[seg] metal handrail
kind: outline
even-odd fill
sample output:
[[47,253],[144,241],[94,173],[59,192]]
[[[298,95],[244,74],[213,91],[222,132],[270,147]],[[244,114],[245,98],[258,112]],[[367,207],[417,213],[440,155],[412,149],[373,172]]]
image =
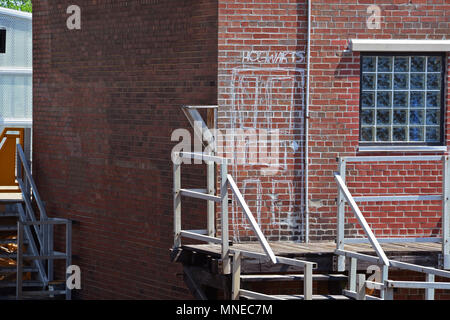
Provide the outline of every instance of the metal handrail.
[[[21,145],[17,143],[17,159],[20,160],[17,167],[17,179],[23,181],[22,176],[22,167],[25,174],[25,178],[31,187],[33,197],[36,201],[37,205],[39,209],[40,215],[41,220],[47,219],[47,214],[45,208],[38,192],[29,166],[25,155]],[[28,191],[21,188],[22,193]]]
[[[26,218],[22,206],[18,204],[20,218],[17,223],[18,229],[17,245],[16,284],[16,299],[22,299],[23,275],[23,259],[31,259],[37,264],[39,273],[41,275],[41,279],[44,278],[43,285],[44,287],[48,285],[50,281],[53,281],[53,259],[65,259],[66,263],[66,271],[72,262],[72,248],[71,244],[72,234],[72,222],[68,219],[54,218],[50,218],[40,221],[24,221]],[[50,251],[42,253],[38,253],[37,249],[32,236],[30,227],[35,225],[49,226],[48,230],[51,230],[50,235],[48,238]],[[53,225],[66,225],[66,247],[64,253],[53,251]],[[23,245],[25,236],[29,242],[31,250],[31,255],[26,257],[23,253]],[[71,290],[66,286],[65,290],[59,291],[65,294],[67,300],[71,300]],[[48,275],[44,270],[43,263],[46,259],[48,262]],[[69,274],[65,272],[67,282]],[[53,291],[51,294],[54,295]]]
[[[344,290],[344,294],[363,299],[379,299],[372,296],[365,295],[363,288],[367,285],[374,289],[380,290],[381,299],[393,300],[393,288],[409,288],[426,289],[426,300],[434,300],[434,289],[450,289],[450,283],[435,282],[435,276],[450,278],[450,272],[443,270],[388,259],[378,240],[375,236],[356,203],[358,201],[390,201],[413,200],[442,200],[443,218],[443,233],[442,238],[444,258],[444,268],[449,269],[448,246],[448,240],[450,229],[448,216],[449,212],[450,180],[450,171],[448,163],[448,156],[390,156],[388,157],[353,157],[339,158],[339,172],[334,174],[338,187],[338,228],[335,254],[339,255],[338,264],[338,271],[345,269],[345,257],[350,258],[349,279],[349,290]],[[345,178],[346,162],[369,162],[392,161],[438,161],[443,160],[443,190],[442,195],[434,195],[363,197],[353,197],[345,184]],[[349,205],[363,229],[369,241],[375,249],[378,257],[344,250],[344,211],[345,202]],[[382,266],[382,282],[366,281],[364,275],[357,275],[357,260],[362,260],[373,264]],[[388,279],[389,267],[424,273],[426,277],[426,282],[410,281],[394,281]],[[430,242],[434,240],[427,237],[426,241]],[[357,280],[361,280],[357,287],[356,286]],[[413,241],[418,240],[414,237]]]
[[[31,230],[30,225],[25,225],[24,228],[25,235],[29,242],[29,246],[30,250],[33,255],[38,255],[39,251],[34,239],[35,239],[33,235]],[[35,260],[34,262],[38,270],[38,274],[44,286],[48,284],[49,278],[47,274],[42,260]],[[21,204],[17,204],[17,207],[19,215],[19,221],[27,221],[27,217]],[[22,242],[22,237],[19,231],[18,233],[17,242],[17,249],[19,253],[22,248],[21,244]],[[19,266],[20,257],[18,255],[17,260],[17,266]],[[19,273],[16,274],[19,275]]]
[[245,214],[246,217],[249,222],[251,227],[253,231],[256,235],[262,247],[266,254],[274,264],[277,263],[277,259],[274,254],[272,249],[267,241],[255,219],[243,197],[234,180],[232,176],[228,174],[227,176],[228,184],[236,197],[239,204]]
[[[33,259],[38,271],[39,277],[45,287],[49,282],[53,280],[53,259],[50,258],[46,259],[54,254],[53,245],[53,225],[58,224],[66,224],[66,252],[67,250],[66,264],[71,265],[71,221],[67,219],[48,218],[47,213],[36,186],[26,157],[21,145],[17,143],[16,148],[16,166],[17,174],[16,179],[20,188],[25,206],[25,211],[21,203],[17,204],[19,215],[19,222],[22,226],[25,235],[29,243],[31,254],[36,257],[41,257],[38,259]],[[32,204],[34,198],[39,212],[39,220],[36,216]],[[18,293],[21,289],[21,285],[18,281],[17,286]],[[47,267],[47,271],[44,265],[44,260],[48,260]],[[65,297],[70,298],[70,291]],[[31,227],[35,232],[33,235]],[[22,248],[17,249],[22,250]]]
[[380,258],[384,265],[389,266],[389,260],[386,255],[376,238],[367,222],[344,182],[339,174],[335,173],[334,176],[340,190],[342,191],[345,198],[352,210],[359,223],[362,227],[370,242],[372,246],[375,250],[379,258]]
[[[442,193],[438,194],[416,195],[405,195],[367,196],[353,197],[354,203],[359,202],[386,201],[405,201],[428,200],[442,200],[442,237],[428,238],[423,239],[427,242],[438,242],[442,243],[443,269],[450,269],[450,168],[448,155],[440,155],[438,156],[371,156],[343,157],[337,158],[338,162],[338,174],[341,178],[341,180],[345,185],[346,167],[347,162],[361,163],[390,162],[415,162],[438,161],[442,162],[443,175],[442,184]],[[340,187],[337,200],[338,204],[337,225],[336,244],[337,250],[343,250],[345,242],[362,242],[355,239],[345,239],[344,233],[345,219],[345,208],[346,198],[344,193]],[[338,271],[343,271],[345,268],[345,262],[342,257],[338,257]],[[421,238],[394,238],[395,243],[399,239],[403,239],[403,242],[416,242]],[[386,242],[387,238],[382,241]]]

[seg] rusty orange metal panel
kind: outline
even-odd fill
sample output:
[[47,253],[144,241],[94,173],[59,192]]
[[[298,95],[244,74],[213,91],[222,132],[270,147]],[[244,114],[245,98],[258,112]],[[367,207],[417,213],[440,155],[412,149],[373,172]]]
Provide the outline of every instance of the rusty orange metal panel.
[[19,143],[24,147],[24,128],[4,128],[4,129],[0,137],[0,188],[1,186],[0,192],[11,192],[11,189],[7,188],[8,187],[14,188],[18,186],[16,179],[16,144]]

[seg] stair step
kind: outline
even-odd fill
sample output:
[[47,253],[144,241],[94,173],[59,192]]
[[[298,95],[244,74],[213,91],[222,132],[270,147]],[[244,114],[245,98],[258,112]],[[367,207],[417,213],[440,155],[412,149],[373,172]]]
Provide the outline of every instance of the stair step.
[[[42,300],[55,299],[57,296],[60,300],[60,297],[66,294],[65,290],[57,290],[53,291],[23,291],[22,294],[22,299],[20,300]],[[0,300],[17,300],[15,295],[3,295],[5,296],[0,296]],[[51,297],[52,295],[56,297]]]
[[[304,295],[269,295],[257,292],[246,290],[240,289],[240,297],[250,300],[304,300]],[[312,300],[353,300],[353,299],[343,295],[312,295]]]
[[0,225],[0,231],[17,231],[17,225]]
[[[33,280],[25,280],[27,281],[23,281],[23,287],[41,287],[43,286],[42,282]],[[7,288],[16,287],[16,281],[0,281],[0,288]]]
[[24,297],[22,298],[41,297],[48,297],[52,295],[56,296],[59,295],[65,295],[67,291],[63,290],[55,290],[51,291],[47,290],[42,290],[44,291],[23,291],[22,296]]
[[[54,254],[47,255],[43,256],[37,256],[29,254],[25,254],[23,255],[23,259],[28,260],[47,260],[52,259],[50,260],[60,259],[64,259],[68,256],[64,253],[60,252],[54,252]],[[0,258],[5,258],[14,259],[18,258],[16,253],[8,253],[6,254],[0,254]]]
[[[11,267],[0,267],[0,273],[15,273],[17,269],[15,268],[17,267],[13,266]],[[37,272],[38,270],[37,268],[31,267],[23,267],[23,272]]]
[[[241,280],[247,282],[271,281],[303,281],[305,275],[301,274],[296,274],[276,275],[272,275],[256,274],[254,275],[241,275]],[[343,281],[347,280],[347,276],[342,274],[313,274],[313,280],[318,281]]]
[[[15,244],[17,243],[17,239],[0,239],[0,244]],[[23,243],[27,244],[28,242],[29,241],[25,239],[24,238]]]
[[0,214],[0,218],[5,217],[17,217],[20,215],[16,212],[1,212]]

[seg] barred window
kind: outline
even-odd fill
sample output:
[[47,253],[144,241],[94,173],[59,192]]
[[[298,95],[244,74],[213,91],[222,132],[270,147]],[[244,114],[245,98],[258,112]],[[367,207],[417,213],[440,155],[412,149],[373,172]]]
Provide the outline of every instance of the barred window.
[[444,87],[444,70],[445,61],[443,55],[436,54],[430,55],[420,54],[416,55],[396,54],[389,55],[371,54],[363,54],[361,58],[360,133],[360,143],[366,145],[404,145],[408,144],[429,145],[439,145],[443,143]]

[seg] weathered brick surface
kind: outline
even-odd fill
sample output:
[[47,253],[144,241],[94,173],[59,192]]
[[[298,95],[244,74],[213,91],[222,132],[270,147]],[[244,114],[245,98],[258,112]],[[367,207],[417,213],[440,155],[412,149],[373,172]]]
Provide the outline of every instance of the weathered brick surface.
[[[189,124],[180,110],[181,104],[215,104],[217,99],[217,3],[213,1],[157,1],[82,1],[76,2],[81,9],[81,30],[67,30],[66,25],[68,3],[64,1],[37,1],[33,6],[34,40],[34,128],[33,169],[42,198],[46,201],[49,215],[67,217],[76,221],[73,230],[73,263],[80,265],[82,272],[82,289],[77,296],[83,298],[126,298],[190,298],[181,276],[175,275],[182,272],[179,264],[170,263],[168,250],[173,242],[172,171],[170,152],[175,142],[170,141],[172,131],[177,128],[188,128]],[[203,202],[185,201],[183,205],[183,223],[186,228],[198,229],[205,226]],[[193,187],[204,184],[203,171],[192,169],[183,171]]]
[[[313,1],[312,6],[311,64],[311,89],[308,146],[309,194],[305,199],[304,163],[305,159],[304,96],[305,83],[301,81],[288,83],[295,73],[301,74],[295,79],[304,79],[305,65],[302,58],[289,59],[289,53],[297,52],[299,57],[305,52],[306,32],[306,5],[305,1],[275,0],[259,2],[231,0],[219,3],[219,128],[225,129],[280,129],[280,166],[273,175],[263,173],[264,167],[259,161],[248,161],[252,154],[259,155],[260,149],[251,149],[251,143],[236,148],[234,154],[227,153],[236,161],[230,168],[265,234],[270,240],[303,240],[305,236],[305,200],[310,204],[310,240],[333,239],[335,227],[337,187],[332,174],[337,170],[336,156],[370,155],[358,152],[359,128],[359,99],[360,53],[346,51],[351,38],[443,39],[450,34],[448,18],[449,6],[445,1],[396,1],[378,4],[381,10],[381,28],[373,30],[367,28],[368,8],[372,3],[365,1]],[[375,164],[374,168],[350,168],[348,179],[351,191],[360,195],[379,194],[428,194],[441,192],[441,171],[438,163],[404,165],[403,170],[393,169],[391,164]],[[378,235],[435,235],[439,229],[439,202],[372,204],[363,208]],[[239,208],[230,207],[230,231],[235,240],[253,239]],[[347,221],[348,233],[361,232],[351,218]],[[277,82],[271,79],[278,77],[285,80]],[[246,162],[237,165],[238,159]],[[294,150],[293,141],[299,147]],[[385,217],[387,211],[394,213]]]
[[[377,4],[381,10],[381,29],[368,29],[366,23],[368,16],[367,7],[374,4],[370,1],[314,1],[312,5],[311,90],[309,150],[310,200],[319,205],[310,208],[310,239],[315,240],[332,239],[335,233],[337,188],[333,178],[333,171],[337,170],[336,156],[381,155],[383,153],[366,153],[358,152],[359,127],[360,53],[346,51],[350,39],[447,39],[450,33],[450,24],[448,18],[450,11],[450,4],[446,1],[386,1]],[[421,164],[400,164],[396,167],[393,163],[374,164],[372,168],[366,166],[350,167],[347,173],[350,189],[355,195],[408,194],[429,194],[441,192],[441,173],[439,163]],[[440,227],[440,212],[439,202],[426,202],[372,203],[362,207],[363,211],[377,234],[386,236],[411,235],[435,235]],[[351,216],[346,225],[348,230],[361,233],[356,226]],[[446,135],[447,145],[449,140],[448,129]],[[447,106],[449,97],[447,90],[446,95]]]
[[[264,158],[264,150],[260,138],[259,145],[251,141],[236,146],[234,150],[225,154],[234,160],[230,170],[247,200],[251,209],[268,240],[299,240],[303,237],[304,187],[304,100],[305,76],[306,12],[305,1],[287,0],[253,1],[225,0],[219,2],[219,129],[224,130],[244,130],[248,135],[265,133],[269,135],[276,129],[279,133],[279,153],[271,157],[273,139],[269,138],[267,150],[270,160]],[[254,238],[254,233],[250,229],[241,210],[235,206],[230,206],[230,234],[234,240],[246,240]],[[269,162],[276,159],[277,163]]]
[[[78,3],[82,10],[82,30],[70,31],[65,28],[67,3],[40,1],[34,5],[34,173],[51,215],[67,216],[80,222],[74,226],[74,252],[83,271],[83,298],[154,298],[187,297],[187,290],[175,273],[182,271],[168,260],[168,249],[172,242],[171,147],[170,135],[175,128],[187,128],[188,124],[178,107],[183,104],[219,104],[219,128],[261,131],[280,130],[280,154],[276,166],[268,167],[261,157],[261,149],[254,151],[251,138],[229,154],[235,161],[229,168],[269,240],[305,240],[305,203],[310,202],[310,240],[334,239],[337,188],[333,178],[337,156],[369,155],[358,151],[360,72],[360,53],[346,51],[351,38],[444,39],[450,35],[450,6],[446,0],[392,0],[377,4],[381,9],[381,29],[372,31],[367,28],[368,8],[373,2],[360,0],[312,1],[311,86],[308,150],[305,146],[305,101],[307,21],[307,1],[303,0],[137,1],[100,2],[83,0]],[[441,171],[437,163],[401,164],[349,166],[347,179],[354,195],[437,193],[441,191]],[[386,236],[410,235],[425,236],[438,235],[440,226],[440,203],[428,202],[373,203],[361,206],[376,234]],[[204,206],[197,201],[184,201],[183,206],[184,226],[197,229],[204,225]],[[234,240],[254,239],[239,209],[230,207],[230,234]],[[192,187],[204,185],[200,168],[195,168],[185,177]],[[361,231],[349,213],[347,221],[347,234],[360,235]],[[305,200],[305,156],[308,152],[309,194]],[[446,142],[450,141],[450,132],[446,131]],[[450,102],[448,91],[445,102]]]

